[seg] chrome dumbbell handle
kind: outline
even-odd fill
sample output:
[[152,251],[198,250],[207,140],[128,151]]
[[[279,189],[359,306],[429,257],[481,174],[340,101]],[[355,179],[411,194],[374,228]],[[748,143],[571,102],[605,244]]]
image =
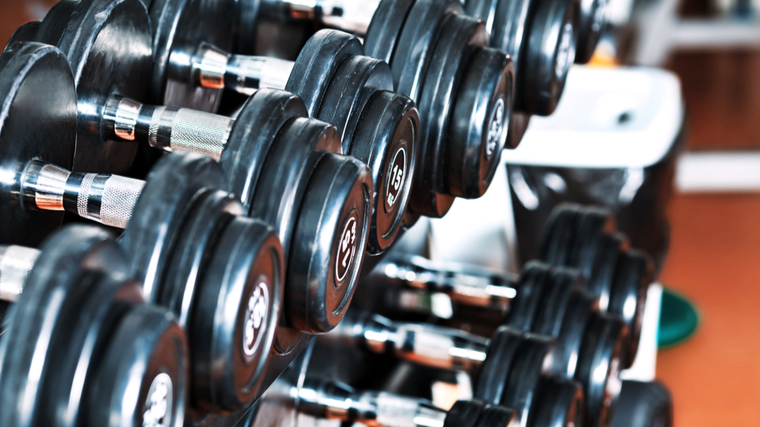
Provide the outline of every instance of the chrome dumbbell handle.
[[447,412],[434,406],[430,402],[420,399],[410,398],[383,392],[355,392],[350,386],[330,380],[315,379],[307,377],[303,386],[298,390],[298,394],[300,403],[299,412],[319,418],[344,422],[359,423],[374,427],[443,427]]
[[267,9],[276,11],[280,14],[285,14],[284,18],[291,20],[317,20],[325,26],[360,35],[365,35],[374,14],[380,4],[380,0],[314,0],[306,2],[302,0],[265,0],[262,6],[266,13]]
[[41,251],[35,249],[18,246],[0,246],[0,301],[15,302],[22,291],[25,283]]
[[144,105],[138,102],[122,96],[114,95],[109,98],[104,112],[103,121],[108,138],[129,141],[138,141],[169,152],[195,152],[219,160],[232,131],[234,120],[224,116],[183,108]]
[[109,226],[124,229],[127,225],[144,186],[144,181],[113,175],[74,173],[54,165],[36,160],[29,163],[23,174],[20,192],[23,204],[33,209],[48,211],[66,211]]

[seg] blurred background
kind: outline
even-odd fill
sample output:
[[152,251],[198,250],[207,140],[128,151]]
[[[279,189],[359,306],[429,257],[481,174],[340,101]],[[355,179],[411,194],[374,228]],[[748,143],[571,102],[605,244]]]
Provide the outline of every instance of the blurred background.
[[[755,261],[760,255],[760,105],[760,0],[638,0],[634,3],[613,0],[610,11],[615,28],[599,48],[593,64],[603,67],[615,64],[656,66],[671,70],[680,78],[687,109],[684,150],[677,163],[675,190],[666,210],[671,229],[669,250],[663,266],[661,281],[665,286],[684,295],[697,306],[701,322],[696,334],[684,343],[658,352],[657,377],[673,392],[676,425],[758,425],[755,403],[760,399],[760,340],[756,339],[760,324],[760,262]],[[0,45],[4,45],[17,27],[26,21],[42,18],[55,1],[0,0]]]

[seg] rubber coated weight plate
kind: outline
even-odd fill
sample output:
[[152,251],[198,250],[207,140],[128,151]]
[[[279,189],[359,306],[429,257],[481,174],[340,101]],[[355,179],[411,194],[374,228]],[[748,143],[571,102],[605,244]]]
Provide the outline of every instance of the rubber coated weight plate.
[[486,405],[481,413],[476,425],[478,427],[518,427],[520,424],[516,413],[513,409],[500,406]]
[[671,394],[661,383],[657,382],[624,381],[612,427],[673,427],[673,403]]
[[223,189],[227,187],[222,171],[218,164],[210,158],[194,153],[168,155],[158,162],[147,178],[145,186],[135,205],[133,215],[121,237],[121,243],[131,261],[131,273],[143,286],[145,293],[153,303],[159,298],[165,273],[169,266],[172,252],[184,219],[191,210],[201,191],[209,189]]
[[578,227],[570,256],[566,265],[581,269],[586,278],[591,277],[593,270],[594,262],[601,247],[602,238],[606,235],[614,233],[617,228],[615,217],[610,211],[604,208],[594,207],[584,207],[580,212],[578,223]]
[[465,3],[465,14],[469,16],[474,17],[483,21],[487,33],[492,34],[494,29],[493,27],[496,19],[497,12],[497,8],[501,0],[468,0],[462,3]]
[[477,382],[473,396],[477,398],[492,404],[499,404],[506,392],[506,382],[514,360],[524,338],[524,332],[506,326],[500,326],[489,341],[486,357],[478,373]]
[[622,321],[612,316],[596,313],[589,322],[578,359],[578,367],[574,379],[582,385],[586,401],[586,426],[609,426],[612,421],[621,387],[621,381],[619,377],[623,347],[629,332]]
[[201,407],[216,411],[233,411],[248,407],[259,392],[265,373],[279,315],[284,275],[284,257],[281,246],[273,229],[260,221],[238,216],[229,223],[222,233],[199,285],[199,296],[190,320],[190,346],[193,357],[193,401]]
[[584,292],[572,292],[563,317],[563,325],[557,337],[557,342],[553,352],[551,372],[570,379],[574,377],[578,364],[580,349],[584,339],[586,328],[590,318],[599,311],[598,300],[594,297]]
[[285,90],[293,93],[303,98],[307,110],[312,117],[316,116],[322,105],[324,97],[334,73],[342,62],[351,57],[364,54],[364,50],[358,38],[342,32],[333,30],[324,30],[315,34],[307,43],[301,51],[294,65],[293,69],[286,85]]
[[573,248],[574,237],[576,232],[580,206],[571,204],[563,204],[553,211],[546,223],[545,230],[539,254],[539,259],[549,264],[563,266],[568,265],[569,256]]
[[235,44],[235,52],[242,54],[247,54],[251,55],[255,53],[257,26],[256,25],[259,15],[261,0],[247,0],[237,2],[238,11],[238,29]]
[[366,55],[383,61],[390,64],[396,47],[397,42],[405,25],[408,13],[416,0],[381,0],[373,16],[367,31],[364,44]]
[[526,38],[527,22],[532,2],[528,0],[496,0],[497,4],[493,14],[493,24],[489,25],[490,16],[486,16],[484,12],[491,13],[492,9],[482,7],[482,2],[467,0],[465,7],[465,13],[476,18],[482,19],[491,30],[489,46],[503,51],[512,58],[515,68],[519,72],[522,47]]
[[455,403],[448,412],[444,421],[443,427],[479,427],[478,420],[485,407],[486,403],[478,400],[469,401],[461,400]]
[[550,274],[551,267],[547,265],[534,262],[529,262],[524,268],[517,285],[517,295],[510,306],[510,311],[507,316],[506,324],[519,330],[528,331],[532,330],[539,310],[539,305]]
[[476,198],[482,196],[489,187],[499,163],[501,152],[505,145],[512,102],[512,93],[514,85],[514,69],[510,58],[502,52],[488,48],[477,50],[470,60],[464,77],[458,89],[449,138],[446,145],[445,172],[444,176],[446,193],[465,198]]
[[360,271],[367,239],[371,206],[372,185],[370,173],[365,165],[355,159],[334,154],[326,154],[320,161],[312,176],[299,214],[289,258],[297,261],[288,264],[285,305],[288,322],[299,330],[310,333],[325,333],[335,328],[344,316],[353,295]]
[[588,63],[592,58],[599,40],[607,25],[608,16],[609,0],[581,0],[579,7],[579,16],[577,24],[577,37],[575,62],[581,64]]
[[522,88],[518,95],[517,104],[520,111],[543,116],[551,115],[556,108],[563,92],[569,69],[575,60],[576,30],[574,26],[579,7],[578,0],[540,0],[532,17],[529,37],[521,66],[518,72],[518,87]]
[[580,275],[577,271],[560,267],[553,267],[543,287],[543,290],[531,332],[554,337],[558,336],[563,326],[565,319],[565,315],[572,293],[584,289],[584,284]]
[[371,254],[380,254],[393,243],[401,226],[408,203],[416,164],[416,156],[420,125],[419,114],[413,102],[407,97],[386,91],[376,91],[364,107],[358,122],[351,146],[346,154],[366,163],[371,171],[374,191],[367,251]]
[[32,159],[40,159],[67,168],[72,168],[76,139],[76,94],[70,68],[66,59],[56,48],[35,43],[19,43],[7,49],[0,57],[0,168],[0,172],[5,178],[0,185],[0,243],[36,247],[55,229],[61,226],[63,212],[47,212],[26,210],[24,200],[18,200],[21,182],[25,168]]
[[[512,149],[513,149],[518,147],[528,127],[531,116],[527,114],[518,111],[513,107],[510,117],[506,147]],[[514,92],[513,93],[517,91],[517,85]]]
[[629,245],[627,240],[622,234],[615,234],[613,235],[605,235],[602,239],[600,247],[595,261],[592,275],[587,281],[587,289],[590,293],[599,297],[601,310],[607,312],[610,301],[610,294],[619,258]]
[[221,98],[221,87],[217,89],[202,88],[194,79],[191,62],[198,54],[198,49],[207,43],[226,51],[232,48],[233,36],[236,32],[233,23],[237,22],[235,2],[202,0],[198,1],[186,0],[153,0],[148,8],[153,29],[153,49],[152,102],[159,105],[185,107],[208,112],[214,112],[218,109]]
[[537,391],[541,378],[547,371],[547,362],[551,357],[552,348],[554,344],[551,338],[539,335],[525,334],[524,338],[513,361],[505,386],[505,391],[499,404],[515,409],[522,425],[527,425],[532,406],[541,398]]
[[220,162],[228,179],[231,193],[238,195],[246,209],[250,210],[254,192],[267,155],[279,132],[285,124],[293,118],[308,117],[308,113],[301,99],[289,92],[267,89],[261,89],[249,98],[235,122],[221,157]]
[[63,1],[53,7],[40,26],[35,41],[58,46],[68,58],[74,75],[78,98],[78,133],[73,170],[91,173],[120,173],[128,171],[138,150],[138,144],[104,140],[98,130],[103,129],[101,113],[109,96],[113,94],[122,95],[142,102],[148,98],[152,65],[151,51],[152,35],[149,18],[143,4],[138,0],[83,0],[75,2]]
[[127,425],[160,426],[175,426],[183,424],[185,413],[185,399],[189,387],[186,369],[188,363],[185,336],[173,316],[158,307],[145,305],[136,307],[123,318],[117,330],[113,333],[108,351],[103,355],[96,378],[90,388],[86,403],[88,410],[88,425],[115,427]]
[[579,427],[584,425],[585,415],[584,409],[585,405],[582,389],[574,382],[553,377],[543,377],[538,387],[538,393],[540,397],[536,405],[532,408],[529,418],[528,425],[537,427],[542,426],[561,427],[559,426]]
[[610,294],[610,303],[607,311],[618,316],[627,324],[629,332],[628,341],[626,345],[623,369],[629,368],[634,361],[638,348],[641,332],[648,289],[653,280],[653,263],[650,257],[639,251],[629,250],[622,253],[619,259],[612,288]]
[[30,21],[20,26],[12,35],[5,47],[4,50],[6,50],[12,45],[18,42],[23,41],[33,41],[41,25],[41,21]]

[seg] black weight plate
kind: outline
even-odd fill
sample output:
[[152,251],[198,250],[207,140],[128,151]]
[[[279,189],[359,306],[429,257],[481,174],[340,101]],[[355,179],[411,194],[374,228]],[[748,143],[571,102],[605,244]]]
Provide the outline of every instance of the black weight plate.
[[516,427],[521,426],[514,409],[488,404],[490,405],[486,405],[477,421],[476,427]]
[[479,427],[478,421],[486,405],[485,402],[478,400],[466,401],[468,400],[458,400],[451,408],[448,412],[444,421],[443,427]]
[[35,41],[58,46],[67,57],[72,68],[78,95],[78,133],[73,170],[91,173],[122,173],[128,171],[137,153],[138,144],[103,139],[100,132],[102,128],[102,111],[109,95],[116,94],[144,102],[149,96],[149,85],[153,65],[151,54],[152,32],[146,10],[140,0],[83,0],[75,2],[66,1],[57,4],[46,17],[39,28]]
[[608,310],[610,302],[610,295],[619,258],[624,251],[628,248],[628,242],[624,235],[618,234],[603,236],[594,264],[593,271],[587,282],[587,290],[592,294],[600,298],[600,308],[604,313]]
[[572,379],[577,369],[579,354],[589,320],[594,314],[599,312],[598,302],[597,298],[585,292],[573,292],[571,296],[564,314],[562,327],[557,337],[557,344],[554,348],[551,372],[566,378]]
[[584,409],[585,405],[582,389],[574,382],[553,377],[543,377],[538,388],[539,397],[536,405],[532,408],[529,418],[528,425],[532,427],[579,427],[584,425],[585,417]]
[[539,335],[526,334],[512,363],[512,367],[506,381],[504,394],[499,404],[515,409],[522,425],[527,425],[527,421],[531,412],[531,408],[539,399],[538,389],[541,378],[547,371],[547,360],[551,360],[551,354],[554,343],[551,338]]
[[160,426],[177,426],[183,424],[185,413],[185,402],[189,384],[186,368],[188,364],[187,345],[184,334],[173,316],[161,308],[142,304],[125,316],[112,337],[108,351],[103,356],[95,381],[91,384],[87,398],[88,425],[113,427],[127,425]]
[[77,126],[76,95],[71,70],[65,57],[54,47],[24,41],[9,48],[0,56],[0,166],[0,173],[5,177],[0,185],[0,243],[37,247],[50,233],[61,225],[64,213],[50,211],[46,212],[27,209],[23,200],[19,200],[20,185],[25,168],[32,159],[39,159],[70,169],[73,163]]
[[563,204],[554,209],[546,223],[545,229],[539,254],[539,259],[549,264],[561,266],[568,266],[568,260],[573,247],[574,238],[577,228],[578,218],[581,206],[573,204]]
[[121,237],[121,242],[131,262],[131,273],[143,286],[145,293],[153,303],[159,298],[166,271],[169,266],[176,241],[184,221],[202,190],[215,190],[227,188],[222,170],[218,163],[207,157],[193,153],[183,154],[171,154],[161,159],[147,177],[146,184],[134,207],[133,215]]
[[303,99],[310,116],[315,117],[319,111],[333,75],[343,61],[353,56],[364,55],[364,49],[358,37],[334,30],[321,30],[311,37],[299,54],[284,90],[294,93]]
[[549,279],[551,268],[550,266],[536,262],[530,262],[525,265],[519,281],[516,286],[517,290],[517,295],[510,305],[510,310],[506,318],[506,324],[519,330],[528,331],[532,330],[535,323],[542,295]]
[[497,18],[497,9],[501,0],[468,0],[464,2],[464,13],[469,16],[482,20],[484,24],[487,34],[493,34],[495,22]]
[[[106,231],[95,227],[73,226],[64,229],[50,237],[42,246],[42,251],[24,285],[24,290],[11,310],[11,327],[0,342],[0,403],[4,409],[0,413],[0,424],[6,426],[54,425],[45,422],[45,418],[55,416],[50,405],[56,403],[45,394],[50,391],[42,385],[54,380],[58,372],[47,367],[61,360],[67,348],[65,332],[72,322],[71,314],[81,303],[80,297],[88,290],[85,280],[93,278],[93,272],[113,268],[114,274],[124,273],[122,253]],[[129,301],[134,295],[124,295],[123,299]],[[23,396],[23,405],[19,404],[19,396]],[[137,301],[141,300],[138,288]],[[74,347],[71,352],[79,352]]]
[[235,43],[235,53],[254,55],[256,43],[257,25],[256,25],[261,7],[261,0],[246,0],[237,2],[238,14],[237,33]]
[[[506,148],[513,149],[518,147],[529,125],[531,116],[527,114],[518,111],[513,107],[510,117],[507,140],[506,143]],[[512,92],[516,92],[517,88]]]
[[393,243],[401,227],[409,200],[416,163],[416,157],[420,125],[419,114],[413,102],[407,97],[386,91],[376,91],[369,100],[360,115],[353,138],[353,142],[346,154],[365,162],[371,171],[374,191],[367,251],[371,254],[380,254]]
[[406,21],[409,11],[416,0],[381,0],[373,16],[365,36],[364,44],[366,55],[390,63],[396,48],[396,45]]
[[542,0],[537,2],[537,7],[532,17],[530,33],[526,49],[523,53],[522,68],[518,70],[518,85],[517,110],[543,116],[551,115],[556,108],[563,92],[569,69],[575,60],[576,34],[575,22],[578,11],[578,0]]
[[542,294],[531,332],[554,337],[557,337],[562,329],[565,319],[565,313],[568,309],[568,304],[573,293],[585,287],[580,273],[575,270],[561,267],[553,267],[544,285]]
[[615,217],[610,211],[605,208],[597,207],[585,207],[581,210],[578,222],[578,227],[572,250],[567,265],[581,269],[586,278],[590,278],[593,272],[594,262],[601,247],[601,241],[604,235],[613,234],[617,228]]
[[307,333],[325,333],[335,328],[342,319],[351,301],[360,272],[367,240],[373,190],[370,173],[364,164],[355,159],[334,154],[327,154],[320,161],[312,176],[299,212],[289,259],[299,261],[288,263],[285,305],[286,315],[290,325]]
[[429,62],[433,55],[433,49],[438,43],[437,39],[445,18],[452,12],[462,12],[462,4],[456,0],[416,0],[410,9],[407,15],[413,18],[405,22],[397,41],[392,59],[388,62],[391,66],[396,92],[407,96],[419,103],[422,86],[427,78],[426,74]]
[[622,364],[623,346],[627,339],[628,331],[623,321],[609,315],[596,313],[589,322],[578,359],[578,366],[574,379],[582,385],[586,401],[586,426],[609,426],[613,419],[617,401],[622,386],[619,374]]
[[235,217],[223,231],[199,285],[198,296],[190,321],[190,347],[193,358],[193,382],[192,399],[194,406],[215,412],[239,410],[248,407],[259,393],[266,370],[280,312],[284,270],[284,257],[281,245],[273,229],[262,222],[244,217]]
[[[512,58],[517,74],[521,69],[521,59],[523,50],[526,43],[528,27],[528,18],[531,10],[534,6],[534,1],[528,0],[498,0],[494,16],[489,46],[500,50],[508,54]],[[484,20],[488,18],[481,14],[477,15],[471,14],[471,10],[476,4],[470,5],[468,0],[464,11],[469,15]],[[518,86],[516,90],[520,90]],[[513,93],[516,95],[517,91]]]
[[612,427],[673,427],[673,398],[665,386],[659,382],[624,381]]
[[638,348],[641,332],[648,290],[653,280],[653,261],[645,253],[634,250],[629,250],[622,253],[618,261],[614,282],[610,294],[610,303],[607,312],[619,316],[626,324],[629,331],[628,341],[626,345],[623,369],[629,368],[634,361]]
[[30,21],[22,25],[14,32],[4,48],[5,51],[12,45],[18,42],[23,41],[33,41],[41,25],[41,21]]
[[483,195],[490,185],[500,161],[501,152],[505,145],[512,102],[512,93],[514,85],[514,69],[510,58],[502,52],[489,48],[477,49],[470,59],[466,72],[457,92],[450,133],[446,146],[444,184],[447,193],[464,198],[477,198]]
[[525,334],[521,331],[505,326],[500,326],[489,341],[486,357],[479,371],[473,396],[490,404],[500,404],[506,392],[506,383],[512,367],[513,362],[521,346]]
[[241,200],[246,209],[250,211],[253,197],[263,165],[267,155],[279,132],[285,124],[293,118],[308,117],[308,113],[305,108],[302,100],[289,92],[267,89],[261,89],[249,98],[235,122],[221,157],[220,162],[228,179],[231,193],[236,194]]
[[[214,112],[218,109],[222,93],[220,89],[204,88],[197,84],[191,75],[192,62],[197,60],[198,50],[205,42],[228,52],[232,48],[237,18],[236,2],[207,0],[153,0],[148,8],[153,29],[153,49],[152,102],[161,105],[190,108],[203,111]],[[176,72],[173,67],[179,68],[186,72]]]
[[609,0],[581,0],[579,5],[578,30],[575,62],[582,64],[588,63],[592,58],[599,40],[607,25],[607,11],[609,7]]

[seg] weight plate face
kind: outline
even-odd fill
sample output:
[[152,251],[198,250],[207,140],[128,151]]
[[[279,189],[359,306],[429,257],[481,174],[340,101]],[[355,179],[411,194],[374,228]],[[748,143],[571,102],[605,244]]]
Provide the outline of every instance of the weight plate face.
[[547,221],[539,255],[540,259],[548,264],[562,266],[568,265],[569,254],[573,248],[573,243],[577,226],[577,221],[579,214],[580,206],[572,204],[563,204],[556,208],[552,213]]
[[513,362],[524,338],[524,332],[502,325],[491,338],[488,347],[486,358],[478,373],[477,382],[473,396],[490,404],[500,404],[507,391],[506,386],[508,377],[511,371]]
[[[479,426],[478,421],[486,405],[485,402],[477,400],[471,401],[461,400],[456,402],[448,412],[444,421],[443,427],[475,427]],[[491,424],[490,427],[494,427],[498,424]]]
[[288,92],[266,89],[261,89],[249,98],[235,122],[221,157],[220,162],[230,185],[230,192],[238,196],[247,210],[250,210],[253,197],[264,162],[279,132],[288,120],[309,116],[301,99]]
[[401,227],[409,200],[416,163],[417,146],[420,133],[419,114],[413,102],[407,97],[386,91],[376,91],[365,105],[358,121],[352,143],[347,154],[367,164],[372,174],[374,191],[367,252],[373,255],[380,254],[393,243]]
[[485,26],[486,32],[489,34],[493,34],[494,26],[496,20],[497,10],[500,0],[469,0],[464,3],[464,13],[469,16],[477,18],[483,21]]
[[648,290],[653,280],[653,263],[650,257],[639,251],[629,250],[622,253],[618,261],[615,278],[610,294],[610,301],[608,312],[618,316],[625,322],[629,332],[628,340],[626,344],[623,370],[631,367],[637,353]]
[[148,176],[145,186],[135,205],[132,218],[121,238],[121,243],[131,261],[131,273],[143,286],[144,292],[152,302],[157,301],[161,294],[164,277],[169,265],[172,253],[184,220],[197,200],[202,190],[215,190],[228,188],[219,164],[207,157],[192,153],[168,155],[159,161]]
[[527,421],[531,411],[531,407],[541,398],[537,392],[542,375],[546,373],[551,362],[551,354],[554,343],[551,338],[538,335],[526,334],[512,363],[512,368],[506,381],[505,392],[499,404],[515,409],[522,425],[528,425]]
[[608,16],[609,0],[581,0],[579,6],[578,31],[575,63],[583,64],[588,63],[592,58],[598,42],[608,23]]
[[308,333],[325,333],[335,328],[342,319],[351,301],[360,272],[367,240],[371,209],[372,185],[370,173],[365,165],[355,159],[334,154],[325,154],[310,180],[308,189],[300,210],[289,257],[297,262],[288,263],[285,305],[287,318],[291,326]]
[[302,98],[311,117],[315,117],[322,105],[324,98],[333,75],[343,61],[351,57],[365,54],[361,43],[357,37],[336,30],[322,30],[315,34],[306,44],[299,55],[284,90],[294,93]]
[[523,272],[517,285],[517,295],[511,305],[510,311],[507,316],[506,324],[519,330],[528,331],[532,331],[539,309],[539,305],[543,293],[546,288],[546,284],[550,274],[551,268],[547,265],[536,262],[530,262],[524,266]]
[[150,17],[153,27],[153,57],[154,69],[152,77],[152,102],[159,105],[183,107],[214,113],[218,108],[222,93],[221,89],[203,88],[194,81],[192,63],[203,59],[198,57],[199,48],[205,44],[209,44],[228,52],[232,47],[237,18],[235,2],[204,0],[197,1],[185,0],[152,0],[149,9]]
[[373,16],[367,31],[364,44],[366,55],[372,57],[382,60],[387,63],[390,63],[402,30],[404,27],[407,17],[409,11],[416,0],[385,0],[380,2]]
[[19,42],[24,41],[34,41],[37,33],[41,25],[41,21],[30,21],[22,25],[14,32],[3,50],[4,51],[8,49],[12,45]]
[[88,425],[110,426],[123,425],[134,425],[171,427],[183,425],[185,413],[185,398],[189,388],[186,369],[188,364],[187,345],[184,334],[172,315],[159,307],[143,305],[135,308],[125,316],[112,336],[112,343],[102,359],[97,377],[90,388],[90,393],[86,402],[89,409]]
[[554,267],[550,273],[545,283],[537,311],[535,323],[531,329],[532,332],[540,334],[554,337],[558,336],[564,324],[565,316],[572,293],[582,289],[582,280],[579,273],[574,270],[558,267]]
[[193,401],[196,406],[215,412],[236,411],[249,406],[260,390],[268,362],[280,310],[284,273],[284,257],[280,243],[273,229],[260,221],[238,216],[230,221],[221,235],[199,286],[199,294],[190,321],[190,346],[193,357]]
[[610,300],[610,294],[618,261],[623,251],[627,249],[628,243],[624,236],[618,234],[613,235],[605,235],[594,263],[593,272],[587,283],[587,288],[590,293],[599,297],[600,305],[600,309],[604,312],[608,311]]
[[585,292],[572,292],[563,319],[563,325],[557,337],[557,344],[554,348],[553,357],[552,372],[565,378],[572,379],[576,373],[581,345],[583,341],[587,325],[593,314],[599,312],[598,300]]
[[7,49],[0,57],[0,143],[0,172],[4,177],[0,185],[0,244],[37,247],[50,233],[61,225],[64,213],[49,211],[33,211],[18,197],[25,168],[32,159],[40,159],[68,169],[72,168],[76,141],[76,94],[70,69],[65,57],[55,48],[35,43],[19,43]]
[[575,382],[554,377],[543,377],[538,389],[539,400],[532,410],[529,418],[528,425],[535,426],[583,426],[585,419],[585,403],[582,390]]
[[[83,0],[72,5],[61,3],[61,10],[66,7],[66,13],[48,14],[37,33],[36,41],[58,46],[67,57],[72,68],[78,95],[78,132],[73,170],[90,173],[122,173],[128,171],[137,153],[138,144],[121,141],[104,140],[101,135],[102,123],[102,111],[109,96],[113,94],[122,95],[142,102],[148,98],[151,73],[153,68],[151,54],[152,34],[146,10],[140,0]],[[130,46],[126,52],[124,46]]]
[[582,270],[586,278],[591,277],[593,271],[594,263],[598,252],[601,248],[601,241],[604,236],[615,232],[617,228],[615,218],[610,211],[604,208],[594,207],[584,207],[581,212],[578,221],[578,227],[572,250],[570,254],[568,265]]

